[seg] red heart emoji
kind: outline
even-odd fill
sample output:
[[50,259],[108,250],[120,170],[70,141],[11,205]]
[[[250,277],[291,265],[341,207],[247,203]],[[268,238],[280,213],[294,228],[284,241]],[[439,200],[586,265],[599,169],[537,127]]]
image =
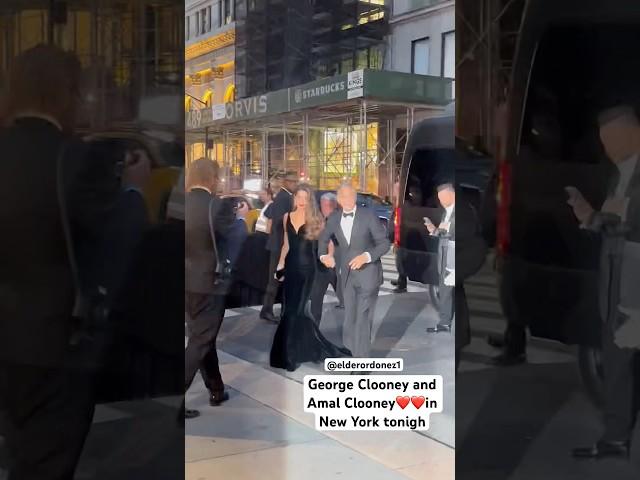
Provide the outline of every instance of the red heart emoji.
[[410,401],[410,398],[407,396],[397,396],[396,399],[396,401],[398,404],[402,409],[406,408]]
[[412,396],[411,399],[411,401],[415,408],[418,409],[425,403],[425,397],[423,396]]

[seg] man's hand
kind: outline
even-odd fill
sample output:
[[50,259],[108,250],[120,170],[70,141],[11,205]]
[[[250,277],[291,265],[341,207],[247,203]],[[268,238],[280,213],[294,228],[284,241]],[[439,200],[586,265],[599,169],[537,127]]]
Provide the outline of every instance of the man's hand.
[[359,255],[352,260],[349,264],[349,267],[353,270],[359,270],[364,264],[368,263],[369,257],[364,253],[360,255]]
[[142,191],[146,186],[151,176],[151,162],[148,156],[144,150],[136,150],[131,152],[126,152],[124,170],[122,176],[122,186],[125,188],[135,188]]
[[424,217],[424,224],[428,231],[431,235],[436,231],[436,227],[435,226],[431,221],[431,220],[426,217]]
[[335,268],[336,264],[335,259],[332,255],[325,255],[321,258],[321,262],[328,268]]
[[566,187],[565,189],[569,195],[569,198],[567,202],[572,208],[576,217],[581,225],[585,224],[590,218],[594,212],[594,210],[577,188],[573,187]]
[[439,230],[442,230],[448,233],[450,228],[450,222],[441,222],[439,226],[438,227]]

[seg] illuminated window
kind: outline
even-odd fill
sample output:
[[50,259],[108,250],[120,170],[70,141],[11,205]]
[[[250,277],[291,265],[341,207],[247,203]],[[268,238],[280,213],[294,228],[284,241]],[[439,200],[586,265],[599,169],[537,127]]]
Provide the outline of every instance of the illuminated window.
[[212,104],[213,94],[213,90],[209,89],[205,92],[205,93],[202,98],[202,102],[209,108]]
[[226,88],[223,101],[225,103],[229,103],[235,101],[235,84],[231,84]]

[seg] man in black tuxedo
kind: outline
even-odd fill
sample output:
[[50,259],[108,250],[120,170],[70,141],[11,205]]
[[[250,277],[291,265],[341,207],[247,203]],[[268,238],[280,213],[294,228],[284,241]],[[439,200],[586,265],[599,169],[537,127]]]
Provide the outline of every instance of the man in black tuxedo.
[[274,277],[282,248],[284,240],[283,233],[283,219],[285,214],[291,212],[293,205],[293,200],[292,193],[298,182],[297,175],[293,172],[287,172],[282,179],[282,186],[276,195],[269,209],[265,212],[265,216],[271,221],[271,228],[267,245],[267,249],[270,253],[270,257],[269,274],[267,288],[264,296],[262,309],[260,313],[260,318],[273,323],[277,322],[273,312],[273,306],[281,283]]
[[[438,236],[455,241],[455,191],[452,184],[446,183],[438,186],[438,200],[445,211],[438,227],[435,226],[429,219],[425,219],[425,225],[430,235]],[[430,333],[445,332],[450,332],[454,314],[454,288],[453,283],[445,281],[452,273],[447,271],[445,267],[446,250],[441,251],[443,261],[441,262],[442,268],[439,287],[440,301],[439,315],[440,319],[437,325],[426,330]]]
[[[101,172],[87,155],[87,145],[72,136],[81,66],[76,58],[54,47],[38,46],[23,53],[16,60],[9,75],[5,116],[6,125],[0,131],[0,177],[3,182],[0,192],[0,223],[6,226],[0,239],[0,406],[9,418],[6,436],[10,460],[10,480],[72,479],[93,417],[93,404],[90,369],[85,356],[73,357],[70,345],[76,322],[71,318],[79,312],[78,293],[88,287],[86,280],[101,275],[90,270],[96,266],[95,257],[104,239],[105,225],[110,224],[123,187],[121,180],[127,178],[135,189],[140,187],[138,167],[126,167],[121,179],[113,168]],[[73,249],[67,238],[73,238]]]
[[[216,347],[216,341],[224,316],[226,295],[228,294],[230,279],[222,274],[222,260],[225,256],[221,249],[230,226],[236,218],[233,209],[225,210],[225,206],[231,207],[229,202],[223,202],[215,195],[218,183],[219,166],[216,162],[203,158],[191,163],[187,173],[185,203],[185,304],[189,337],[185,353],[185,393],[191,385],[199,369],[206,386],[210,393],[210,406],[218,406],[229,398],[224,385],[220,371]],[[194,410],[185,410],[185,418],[193,418],[200,414]]]

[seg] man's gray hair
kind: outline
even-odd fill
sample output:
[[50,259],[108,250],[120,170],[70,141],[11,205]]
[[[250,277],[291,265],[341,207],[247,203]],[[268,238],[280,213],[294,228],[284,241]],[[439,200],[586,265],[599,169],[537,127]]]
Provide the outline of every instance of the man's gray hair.
[[455,192],[455,189],[452,183],[444,183],[437,186],[437,190],[438,192],[442,191],[447,190]]
[[355,193],[357,192],[356,188],[349,182],[342,182],[339,186],[337,190],[337,192],[338,192],[343,189],[347,189],[351,190]]
[[337,197],[335,193],[331,192],[327,192],[323,194],[320,199],[321,201],[324,200],[329,201],[335,204],[337,204]]

